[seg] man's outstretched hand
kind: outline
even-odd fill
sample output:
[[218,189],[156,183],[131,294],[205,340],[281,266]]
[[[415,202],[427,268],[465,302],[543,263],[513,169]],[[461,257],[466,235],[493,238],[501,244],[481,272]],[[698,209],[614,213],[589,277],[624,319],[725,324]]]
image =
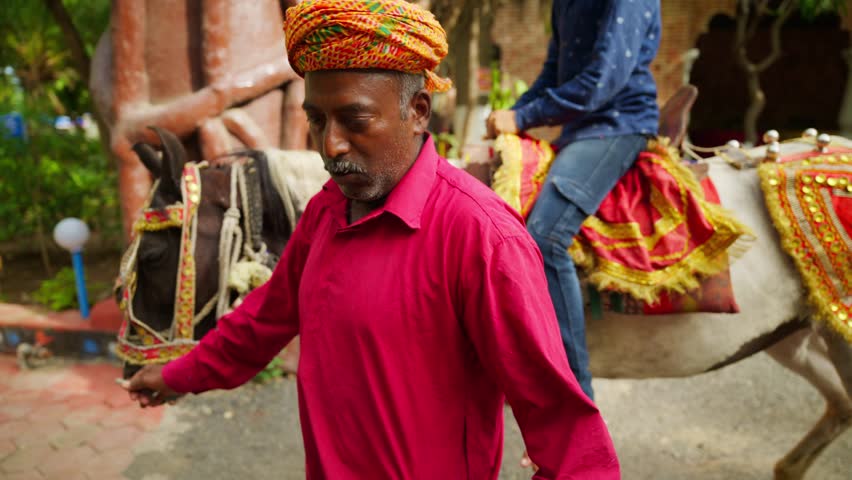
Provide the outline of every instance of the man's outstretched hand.
[[518,133],[517,123],[516,122],[515,111],[511,110],[494,110],[489,116],[486,121],[486,137],[492,139],[503,133],[512,134]]
[[165,403],[173,403],[182,395],[168,387],[165,382],[162,375],[163,365],[146,365],[128,380],[118,380],[119,385],[128,391],[131,399],[137,401],[142,408],[161,406]]

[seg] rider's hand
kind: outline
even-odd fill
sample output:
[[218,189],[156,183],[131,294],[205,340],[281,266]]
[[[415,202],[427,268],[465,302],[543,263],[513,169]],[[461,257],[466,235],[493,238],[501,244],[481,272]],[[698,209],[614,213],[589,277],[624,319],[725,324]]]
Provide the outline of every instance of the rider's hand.
[[495,138],[500,134],[506,133],[509,134],[514,134],[518,133],[517,123],[516,122],[515,111],[511,110],[496,110],[490,114],[486,121],[487,138]]
[[182,395],[167,386],[162,376],[163,365],[146,365],[135,374],[131,379],[120,382],[121,387],[128,390],[130,397],[133,401],[137,401],[142,408],[159,406],[165,403],[173,403]]

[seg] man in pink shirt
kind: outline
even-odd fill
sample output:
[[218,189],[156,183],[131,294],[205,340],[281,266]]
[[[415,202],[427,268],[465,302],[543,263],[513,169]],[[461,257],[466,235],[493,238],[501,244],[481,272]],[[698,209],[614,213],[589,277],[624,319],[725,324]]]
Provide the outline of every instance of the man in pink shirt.
[[431,112],[431,91],[448,88],[449,83],[432,72],[446,52],[445,32],[429,13],[401,0],[310,0],[288,10],[286,31],[291,64],[306,80],[305,107],[313,139],[332,178],[310,202],[270,280],[253,292],[187,355],[164,366],[146,366],[130,380],[131,396],[143,406],[153,406],[176,394],[237,387],[254,376],[298,333],[302,337],[297,386],[308,479],[497,479],[502,451],[504,397],[510,402],[540,479],[618,479],[620,466],[599,410],[580,389],[567,364],[547,286],[540,253],[517,214],[482,184],[438,156],[426,128]]

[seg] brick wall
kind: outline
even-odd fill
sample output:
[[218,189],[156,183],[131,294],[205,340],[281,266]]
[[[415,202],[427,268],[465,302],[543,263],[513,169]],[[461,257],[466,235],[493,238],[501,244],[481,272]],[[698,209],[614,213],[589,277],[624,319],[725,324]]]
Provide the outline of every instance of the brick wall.
[[497,10],[492,30],[493,41],[499,46],[500,50],[502,69],[513,78],[521,79],[530,85],[540,71],[546,55],[550,14],[548,2],[541,0],[510,0]]
[[[685,52],[694,46],[697,38],[705,31],[710,18],[717,13],[734,14],[736,0],[703,0],[699,1],[663,0],[661,4],[663,26],[663,32],[658,56],[651,66],[657,81],[660,101],[664,102],[682,83],[683,64],[682,57]],[[548,35],[545,30],[549,17],[548,2],[541,0],[510,0],[497,11],[492,34],[494,42],[501,47],[502,68],[512,76],[531,83],[539,73],[546,54]]]
[[[546,55],[549,34],[550,2],[545,0],[509,0],[497,10],[492,29],[492,40],[500,47],[501,69],[508,74],[509,79],[521,79],[530,86],[540,72]],[[557,137],[560,129],[556,127],[533,129],[530,133],[536,137],[553,140]]]

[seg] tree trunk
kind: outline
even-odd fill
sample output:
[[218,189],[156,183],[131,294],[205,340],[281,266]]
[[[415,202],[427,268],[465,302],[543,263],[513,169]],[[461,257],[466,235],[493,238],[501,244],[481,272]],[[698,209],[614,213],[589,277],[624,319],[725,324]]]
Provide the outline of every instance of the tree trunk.
[[89,55],[87,54],[83,40],[70,15],[61,0],[43,0],[46,6],[57,23],[61,30],[65,38],[73,60],[75,68],[87,86],[89,82],[91,61]]
[[766,0],[759,2],[752,15],[750,0],[740,0],[741,11],[738,16],[735,45],[735,52],[738,62],[746,76],[750,103],[744,115],[743,124],[746,143],[754,144],[758,141],[757,126],[758,119],[766,104],[766,98],[760,84],[760,75],[781,57],[781,29],[791,15],[797,8],[796,0],[783,0],[775,11],[776,15],[772,23],[770,32],[771,48],[770,53],[760,62],[752,62],[748,57],[747,45],[757,32],[759,23],[762,16],[770,11]]
[[[53,277],[53,270],[48,251],[47,239],[45,233],[42,203],[42,192],[41,185],[38,179],[38,175],[35,175],[35,181],[30,192],[30,199],[35,208],[36,232],[36,240],[46,276]],[[30,152],[34,171],[38,173],[41,160],[41,154],[37,147],[37,141],[34,137],[40,134],[37,125],[33,121],[28,121],[27,129],[30,133]]]
[[479,43],[481,16],[481,7],[478,4],[471,9],[471,21],[468,27],[467,83],[461,87],[465,90],[462,100],[467,106],[465,113],[461,135],[459,140],[461,145],[465,145],[476,139],[468,138],[475,129],[473,123],[477,120],[474,114],[477,106],[478,92],[479,48]]
[[[88,88],[91,74],[91,59],[87,52],[82,37],[79,32],[62,0],[43,0],[45,5],[60,28],[70,50],[74,68]],[[95,121],[104,150],[108,158],[113,156],[109,147],[110,137],[107,125],[96,108],[92,108],[91,114]],[[110,166],[116,163],[110,161]]]
[[747,80],[747,84],[750,102],[744,116],[744,127],[745,141],[751,143],[752,145],[756,144],[758,136],[757,129],[757,121],[766,104],[765,95],[761,87],[759,77],[760,73],[755,69],[751,69],[746,72]]

